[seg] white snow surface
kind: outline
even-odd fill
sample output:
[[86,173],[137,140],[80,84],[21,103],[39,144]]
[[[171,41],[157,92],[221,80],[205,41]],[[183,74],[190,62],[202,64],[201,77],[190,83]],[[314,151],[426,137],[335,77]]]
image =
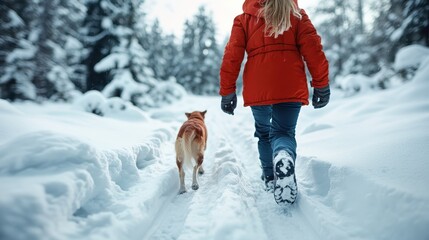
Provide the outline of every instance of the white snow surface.
[[343,90],[345,95],[349,96],[355,94],[356,92],[363,93],[364,93],[371,90],[371,88],[375,85],[375,81],[372,79],[366,76],[358,74],[352,74],[342,77],[337,77],[336,82],[337,85]]
[[111,53],[111,54],[102,59],[101,61],[94,66],[94,70],[98,72],[103,72],[108,70],[111,69],[119,68],[120,69],[124,68],[129,65],[129,56],[125,53]]
[[394,66],[397,71],[412,67],[418,67],[420,63],[426,59],[427,58],[429,58],[429,48],[425,47],[425,46],[413,44],[400,49],[396,55],[395,58],[395,64]]
[[[237,239],[399,239],[429,240],[429,173],[429,97],[429,60],[422,63],[414,79],[402,86],[384,91],[374,91],[346,98],[333,89],[331,103],[325,108],[316,111],[311,107],[302,107],[297,129],[298,153],[296,168],[299,193],[296,203],[287,209],[276,205],[272,194],[263,191],[257,149],[257,140],[253,137],[254,125],[250,108],[238,107],[234,116],[226,115],[219,109],[219,98],[187,96],[175,104],[148,112],[148,118],[141,121],[101,117],[79,110],[74,106],[59,104],[36,105],[27,103],[11,104],[0,100],[0,239]],[[191,175],[186,176],[187,193],[178,196],[179,180],[175,160],[174,143],[177,132],[185,117],[184,111],[207,110],[208,144],[204,160],[205,174],[200,177],[200,190],[191,190]]]
[[128,101],[126,101],[121,98],[117,97],[107,98],[100,92],[95,90],[91,90],[86,93],[82,96],[76,99],[74,103],[74,107],[79,110],[95,114],[100,116],[123,120],[128,121],[145,121],[149,118],[146,113],[143,112]]

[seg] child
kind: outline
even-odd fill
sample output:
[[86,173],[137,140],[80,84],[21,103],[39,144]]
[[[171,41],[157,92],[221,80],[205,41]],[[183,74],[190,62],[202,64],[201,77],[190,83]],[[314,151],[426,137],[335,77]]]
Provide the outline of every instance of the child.
[[309,95],[304,63],[304,59],[312,76],[311,85],[314,89],[312,103],[315,108],[322,108],[328,104],[330,95],[327,60],[322,49],[321,40],[305,11],[298,8],[296,0],[245,0],[243,7],[244,13],[235,18],[230,38],[225,50],[220,73],[220,95],[222,96],[221,107],[224,112],[233,115],[237,103],[236,88],[236,82],[245,53],[247,53],[247,61],[244,69],[243,82],[243,92],[244,106],[250,106],[255,120],[255,137],[259,138],[258,145],[259,156],[263,172],[263,177],[267,190],[273,190],[275,200],[279,204],[291,204],[295,202],[297,195],[297,188],[295,176],[296,143],[295,136],[296,125],[301,106],[308,105]]

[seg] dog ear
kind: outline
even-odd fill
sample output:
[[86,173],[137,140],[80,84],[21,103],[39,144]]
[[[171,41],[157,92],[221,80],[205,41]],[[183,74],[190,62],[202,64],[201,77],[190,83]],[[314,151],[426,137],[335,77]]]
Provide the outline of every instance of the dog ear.
[[204,118],[206,116],[204,115],[208,112],[207,111],[206,109],[205,111],[201,112],[201,114]]
[[191,113],[185,113],[185,115],[187,116],[188,120],[191,115]]

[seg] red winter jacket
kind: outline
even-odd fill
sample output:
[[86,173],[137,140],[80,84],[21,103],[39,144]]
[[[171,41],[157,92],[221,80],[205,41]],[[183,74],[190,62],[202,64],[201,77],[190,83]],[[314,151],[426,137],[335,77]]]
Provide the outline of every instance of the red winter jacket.
[[220,95],[224,96],[236,92],[236,83],[245,51],[247,55],[247,62],[245,66],[243,78],[243,90],[244,106],[267,105],[284,102],[300,102],[308,106],[308,88],[304,64],[304,59],[312,76],[312,86],[318,88],[328,86],[328,62],[322,49],[321,40],[309,18],[304,10],[299,10],[303,18],[299,19],[291,14],[291,28],[276,38],[272,37],[266,37],[264,33],[265,23],[263,18],[257,19],[258,12],[261,7],[260,0],[246,0],[243,5],[243,13],[235,18],[230,38],[225,50],[220,72]]

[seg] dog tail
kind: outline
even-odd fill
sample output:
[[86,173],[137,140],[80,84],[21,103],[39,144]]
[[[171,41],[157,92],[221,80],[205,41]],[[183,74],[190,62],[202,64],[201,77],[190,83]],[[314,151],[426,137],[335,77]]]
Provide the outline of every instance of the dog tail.
[[184,160],[184,165],[188,168],[192,169],[193,167],[192,160],[193,148],[192,150],[193,144],[193,142],[196,136],[196,132],[195,129],[188,129],[190,130],[185,130],[182,141],[181,141],[183,153],[184,153],[184,157],[183,162]]

